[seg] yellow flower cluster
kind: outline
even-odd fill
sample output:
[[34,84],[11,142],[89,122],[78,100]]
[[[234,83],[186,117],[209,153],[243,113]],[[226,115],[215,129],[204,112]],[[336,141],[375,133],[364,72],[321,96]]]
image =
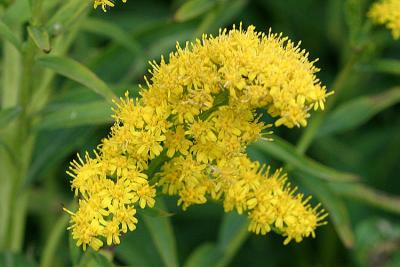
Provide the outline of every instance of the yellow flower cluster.
[[368,13],[368,16],[374,21],[379,24],[386,25],[387,28],[391,30],[393,38],[397,39],[400,38],[400,0],[383,0],[376,3],[374,3]]
[[[160,64],[152,62],[151,79],[146,81],[146,88],[141,88],[139,99],[132,99],[127,95],[117,103],[114,117],[116,121],[109,137],[104,139],[91,158],[87,153],[84,160],[72,161],[69,173],[73,178],[72,187],[80,198],[78,212],[71,213],[71,227],[73,238],[85,249],[87,245],[97,249],[103,245],[103,239],[109,244],[119,244],[121,234],[134,229],[137,220],[134,216],[137,207],[153,206],[157,186],[165,195],[179,195],[178,204],[185,209],[191,205],[204,203],[210,198],[221,201],[226,212],[236,209],[237,213],[246,213],[250,219],[249,230],[259,234],[265,234],[274,229],[286,237],[285,244],[292,240],[299,242],[305,237],[313,236],[317,226],[322,224],[326,214],[308,204],[309,198],[305,199],[286,184],[286,177],[280,170],[271,174],[268,168],[250,160],[245,153],[248,144],[270,133],[267,129],[273,126],[263,122],[275,118],[274,125],[306,126],[310,108],[323,109],[327,93],[314,74],[319,70],[308,59],[308,54],[282,35],[259,33],[251,26],[246,29],[221,30],[218,37],[205,36],[193,43],[187,43],[184,48],[177,46],[177,51],[170,54],[168,62],[162,58]],[[270,118],[262,118],[263,114],[269,114]]]
[[[114,1],[115,0],[94,0],[94,6],[95,10],[98,6],[102,6],[101,7],[104,12],[107,12],[107,9],[115,6]],[[128,1],[126,0],[122,0],[123,3],[125,3]]]

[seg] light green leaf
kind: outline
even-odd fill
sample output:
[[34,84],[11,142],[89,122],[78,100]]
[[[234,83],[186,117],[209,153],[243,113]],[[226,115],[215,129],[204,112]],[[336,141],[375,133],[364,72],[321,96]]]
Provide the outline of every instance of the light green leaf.
[[21,49],[21,43],[18,39],[14,34],[12,30],[1,20],[0,21],[0,37],[5,40],[11,43],[16,49],[20,51]]
[[[145,215],[141,216],[149,231],[152,239],[157,249],[157,251],[160,255],[166,267],[174,267],[178,266],[178,259],[177,255],[175,238],[172,226],[169,217],[152,217]],[[166,210],[166,207],[161,198],[156,200],[156,208]]]
[[115,24],[99,19],[89,18],[84,21],[82,26],[83,30],[100,35],[105,36],[109,38],[123,46],[128,50],[134,55],[139,54],[142,50],[139,43],[137,41],[130,37],[128,33],[123,30]]
[[299,154],[296,150],[294,146],[286,141],[276,136],[273,136],[273,141],[260,140],[252,144],[251,146],[280,160],[292,165],[296,169],[301,171],[305,173],[325,180],[332,181],[354,181],[358,179],[357,175],[351,173],[343,172],[336,170],[321,164],[305,156]]
[[16,119],[22,110],[18,105],[17,107],[13,107],[1,110],[0,111],[0,129],[4,129],[7,125],[15,119]]
[[326,182],[316,178],[308,176],[307,177],[297,172],[294,175],[299,177],[297,182],[303,185],[315,196],[322,202],[322,206],[329,212],[329,218],[333,223],[334,227],[343,243],[347,248],[353,247],[354,241],[354,236],[349,217],[348,210],[345,204],[342,199],[333,192],[329,187]]
[[83,125],[96,125],[100,124],[111,123],[113,120],[111,116],[112,112],[111,107],[109,103],[105,101],[92,101],[94,102],[82,103],[75,103],[62,105],[58,108],[53,107],[54,111],[46,112],[40,121],[37,126],[40,129],[47,129],[66,128],[75,127]]
[[179,22],[183,22],[197,17],[205,13],[213,7],[217,3],[213,0],[188,0],[183,3],[176,12],[174,16],[175,20]]
[[37,59],[38,63],[44,67],[51,69],[56,72],[64,76],[84,85],[95,92],[102,96],[108,101],[112,104],[112,99],[116,97],[112,90],[95,74],[86,67],[78,62],[72,59],[64,57],[52,56],[45,56]]
[[400,87],[397,87],[377,95],[369,96],[365,96],[346,102],[331,112],[322,123],[317,134],[318,137],[335,134],[356,128],[364,123],[383,110],[399,102],[400,102]]
[[73,24],[80,20],[78,19],[89,7],[89,2],[83,3],[82,0],[72,0],[68,1],[65,1],[61,7],[57,9],[57,11],[48,21],[46,26],[49,32],[53,35],[57,35],[62,33],[71,29],[72,24]]
[[51,51],[50,40],[48,32],[42,28],[37,27],[33,26],[28,26],[28,33],[38,48],[42,50],[43,52],[48,53]]

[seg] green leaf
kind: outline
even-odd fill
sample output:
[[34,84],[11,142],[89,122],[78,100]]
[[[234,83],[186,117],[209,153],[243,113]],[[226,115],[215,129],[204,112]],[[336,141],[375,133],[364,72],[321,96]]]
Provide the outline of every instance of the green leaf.
[[295,168],[307,174],[329,181],[340,181],[345,182],[358,180],[358,176],[354,174],[350,173],[342,172],[331,168],[321,164],[298,153],[293,145],[282,139],[276,136],[273,136],[273,141],[259,140],[251,145],[252,147],[270,155],[291,165]]
[[220,251],[221,251],[223,256],[219,258],[216,266],[221,267],[227,266],[230,262],[240,247],[248,236],[248,220],[245,214],[240,215],[235,212],[231,212],[225,214],[220,228],[218,241],[217,246]]
[[24,256],[23,255],[10,252],[1,252],[0,255],[0,266],[3,267],[36,267],[37,265],[36,263],[31,260],[28,259]]
[[362,202],[381,209],[398,214],[400,214],[400,197],[396,196],[392,196],[385,193],[369,187],[360,183],[330,183],[329,185],[336,193],[347,197],[353,199],[358,200]]
[[179,22],[183,22],[197,17],[205,13],[215,6],[216,2],[213,0],[188,0],[183,3],[176,12],[174,16],[174,19]]
[[220,257],[221,256],[218,250],[216,245],[212,243],[205,243],[196,248],[189,256],[184,265],[184,267],[202,267],[206,266],[210,267],[215,266],[216,263]]
[[331,112],[322,123],[317,134],[318,137],[335,134],[354,129],[364,123],[383,110],[395,104],[400,102],[400,88],[397,87],[377,95],[369,96],[365,96],[346,102]]
[[[145,215],[141,216],[149,231],[152,239],[157,249],[157,251],[160,255],[166,267],[173,267],[178,266],[178,260],[176,248],[175,238],[172,226],[169,217],[152,217]],[[156,202],[156,208],[166,210],[165,205],[160,197]]]
[[368,64],[360,66],[361,69],[364,70],[378,72],[389,74],[398,75],[400,75],[400,60],[392,59],[378,59]]
[[298,176],[299,178],[297,182],[303,185],[314,195],[321,201],[323,206],[329,213],[329,217],[333,223],[334,227],[343,243],[347,248],[353,247],[354,241],[354,236],[349,217],[348,210],[343,200],[330,189],[326,182],[316,178],[309,176],[306,177],[300,173],[296,172],[294,177]]
[[79,17],[83,15],[89,6],[89,2],[83,4],[82,0],[71,0],[69,1],[64,1],[63,5],[59,8],[57,10],[52,17],[51,16],[46,25],[49,32],[53,35],[57,35],[62,33],[71,29],[73,24],[79,21]]
[[47,31],[42,28],[41,28],[34,26],[28,26],[28,33],[38,48],[42,50],[43,52],[48,53],[51,51],[51,48],[49,35]]
[[246,215],[240,215],[235,212],[225,213],[219,233],[217,244],[206,243],[200,246],[193,251],[186,261],[184,267],[200,267],[205,266],[222,267],[227,266],[235,255],[235,254],[248,236],[249,232],[247,231],[248,225],[248,221]]
[[22,110],[18,105],[17,107],[13,107],[1,110],[0,111],[0,123],[1,129],[3,129],[19,115]]
[[21,43],[18,39],[14,34],[12,30],[1,20],[0,21],[0,37],[5,40],[11,43],[17,50],[21,51]]
[[81,248],[76,245],[76,241],[73,239],[71,234],[69,232],[68,234],[68,241],[70,258],[73,264],[73,266],[77,266],[78,264],[81,260],[83,256],[83,252]]
[[45,56],[37,59],[38,63],[44,67],[51,69],[56,72],[64,76],[84,85],[95,92],[104,97],[108,102],[112,103],[112,99],[116,97],[112,90],[95,74],[86,67],[78,62],[72,59],[64,57],[52,56]]
[[131,54],[135,55],[141,52],[142,50],[139,43],[128,35],[128,33],[123,30],[115,24],[99,19],[89,18],[84,21],[82,26],[84,30],[93,33],[107,37],[118,43],[124,47],[131,52]]
[[61,105],[58,107],[53,107],[54,110],[48,111],[43,115],[43,117],[37,126],[40,129],[47,129],[68,128],[80,126],[85,125],[99,125],[112,122],[112,112],[111,107],[109,103],[105,101],[92,101],[94,102],[82,103],[76,103]]
[[106,257],[100,253],[98,252],[92,252],[92,256],[94,259],[96,263],[95,267],[114,267],[114,264]]

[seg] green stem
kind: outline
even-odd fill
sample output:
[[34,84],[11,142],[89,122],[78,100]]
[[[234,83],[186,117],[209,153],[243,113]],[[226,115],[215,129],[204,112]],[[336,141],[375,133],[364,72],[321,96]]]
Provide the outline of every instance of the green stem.
[[[67,225],[69,220],[69,216],[65,213],[64,214],[60,216],[50,233],[49,237],[45,245],[44,249],[42,253],[40,264],[39,266],[42,267],[49,267],[54,266],[54,256],[56,255],[56,251],[62,238],[64,233],[65,233]],[[74,209],[73,207],[75,206],[75,202],[74,202],[67,207],[70,209]]]

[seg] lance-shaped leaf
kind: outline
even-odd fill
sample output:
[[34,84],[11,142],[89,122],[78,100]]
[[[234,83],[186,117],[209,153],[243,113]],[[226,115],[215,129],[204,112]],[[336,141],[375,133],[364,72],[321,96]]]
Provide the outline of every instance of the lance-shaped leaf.
[[185,1],[179,8],[176,12],[174,17],[176,21],[181,22],[183,22],[197,17],[203,14],[212,8],[216,3],[216,1],[212,0],[188,0],[190,1]]
[[11,43],[17,50],[21,50],[21,44],[17,37],[16,37],[11,29],[1,20],[0,21],[0,37],[5,40]]
[[383,110],[395,104],[400,102],[400,87],[396,87],[377,95],[369,96],[365,96],[346,102],[330,113],[323,122],[317,133],[317,137],[335,134],[356,128],[364,123]]
[[273,141],[260,140],[251,145],[253,147],[258,150],[268,154],[274,157],[291,165],[295,168],[307,174],[312,175],[321,179],[332,181],[353,181],[358,179],[358,176],[354,174],[340,171],[334,169],[319,163],[298,153],[293,145],[282,139],[276,136],[273,136]]
[[42,66],[50,69],[85,86],[90,89],[102,96],[109,102],[111,103],[113,98],[117,98],[113,92],[99,77],[86,67],[80,63],[70,58],[54,56],[45,56],[37,59],[38,63]]
[[307,177],[299,172],[296,172],[294,176],[299,178],[297,182],[301,184],[305,187],[315,196],[321,201],[323,206],[329,213],[329,217],[333,224],[335,229],[343,243],[347,248],[353,247],[354,241],[354,234],[352,230],[347,207],[341,198],[330,189],[326,182],[307,175]]

